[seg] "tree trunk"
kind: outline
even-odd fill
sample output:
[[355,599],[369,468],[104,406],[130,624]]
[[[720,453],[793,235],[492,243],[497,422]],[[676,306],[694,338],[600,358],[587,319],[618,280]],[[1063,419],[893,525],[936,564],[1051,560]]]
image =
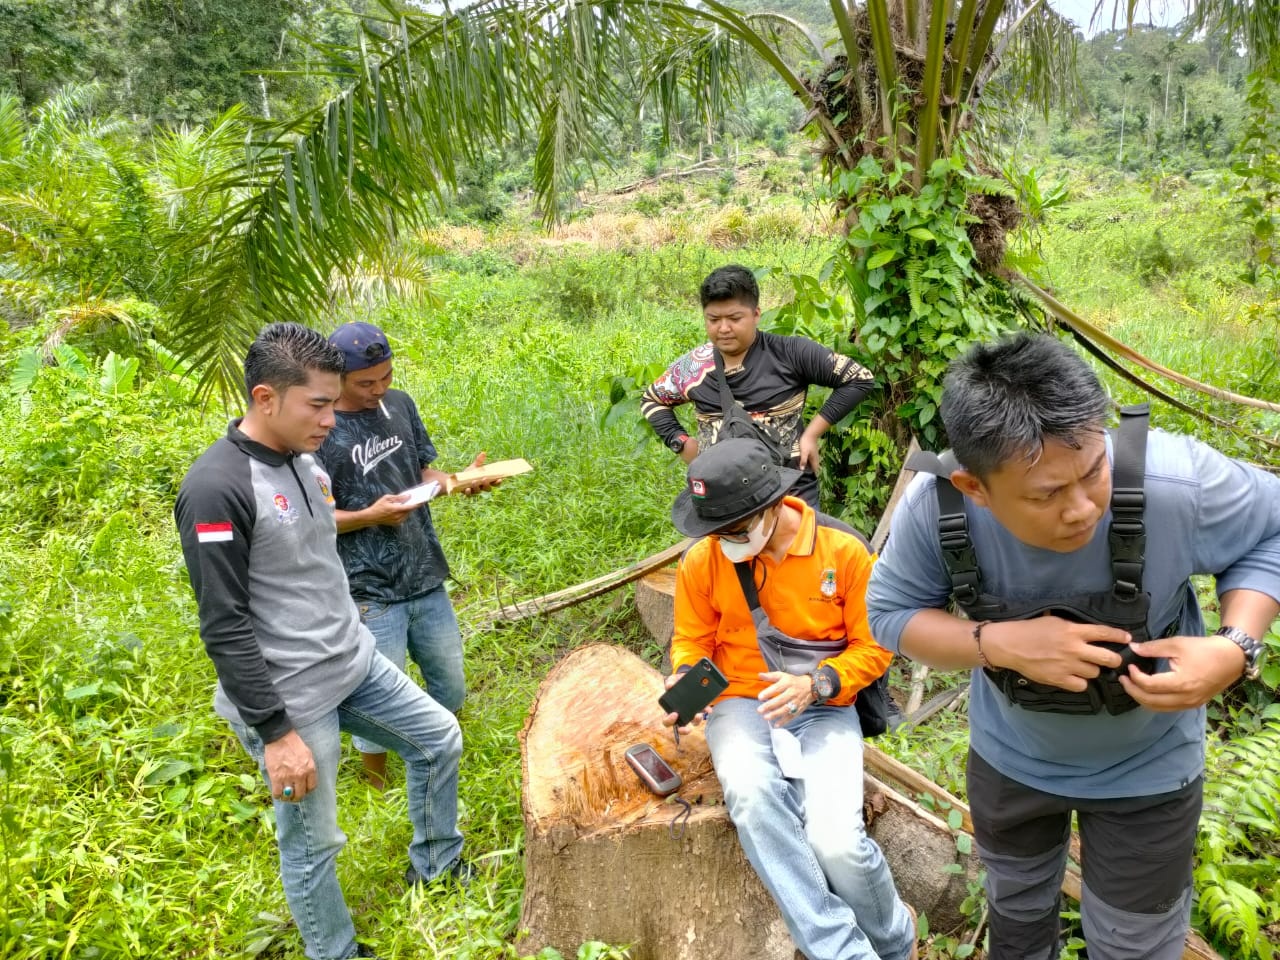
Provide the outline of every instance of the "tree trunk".
[[[792,960],[794,949],[779,913],[743,855],[700,731],[694,731],[676,748],[656,702],[663,688],[662,676],[630,652],[603,643],[581,648],[566,656],[544,680],[521,733],[525,833],[525,883],[519,949],[523,954],[550,946],[571,957],[587,939],[630,945],[632,960]],[[872,777],[867,777],[864,810],[870,832],[884,850],[903,898],[927,916],[935,932],[961,925],[965,880],[977,876],[976,858],[957,856],[954,833],[933,814]],[[683,836],[673,838],[670,825],[682,806],[650,795],[625,762],[624,751],[636,742],[651,744],[684,779],[678,795],[694,805]],[[944,869],[958,860],[965,869],[954,875]]]

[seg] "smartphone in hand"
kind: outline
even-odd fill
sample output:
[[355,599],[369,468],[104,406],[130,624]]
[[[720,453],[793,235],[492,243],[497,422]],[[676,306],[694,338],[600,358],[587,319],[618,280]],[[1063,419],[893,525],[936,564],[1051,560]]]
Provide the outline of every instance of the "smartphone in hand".
[[659,697],[659,704],[666,714],[677,713],[677,726],[686,726],[728,687],[728,681],[710,659],[704,657]]
[[625,756],[626,761],[648,789],[658,796],[666,796],[676,791],[681,785],[681,778],[649,744],[637,744],[627,749]]

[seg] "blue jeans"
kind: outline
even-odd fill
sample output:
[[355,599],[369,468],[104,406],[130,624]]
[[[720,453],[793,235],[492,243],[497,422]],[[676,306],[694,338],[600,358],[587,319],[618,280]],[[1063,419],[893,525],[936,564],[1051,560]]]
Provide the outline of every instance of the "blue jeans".
[[794,779],[785,778],[771,744],[770,726],[758,713],[754,699],[732,698],[716,703],[705,732],[713,762],[745,855],[774,899],[800,952],[817,960],[906,960],[915,942],[911,917],[898,895],[880,848],[865,832],[862,819],[863,786],[862,742],[858,717],[854,707],[811,706],[783,728],[799,739],[804,776]]
[[[336,875],[336,857],[347,839],[337,824],[337,778],[342,730],[373,739],[400,754],[405,764],[407,804],[414,835],[408,849],[410,865],[425,879],[435,878],[460,856],[463,840],[457,826],[457,795],[461,734],[455,717],[428,696],[386,658],[375,654],[367,677],[335,710],[296,730],[315,756],[317,787],[298,802],[274,801],[282,883],[291,913],[302,936],[307,957],[316,960],[338,960],[356,955],[355,930]],[[267,780],[262,740],[253,729],[233,720],[232,728]]]
[[[376,649],[403,671],[408,653],[420,669],[430,696],[454,714],[461,708],[465,697],[462,640],[456,616],[445,587],[441,586],[411,600],[395,603],[357,602],[361,618],[375,638]],[[382,753],[385,749],[378,744],[356,737],[353,742],[361,753]]]

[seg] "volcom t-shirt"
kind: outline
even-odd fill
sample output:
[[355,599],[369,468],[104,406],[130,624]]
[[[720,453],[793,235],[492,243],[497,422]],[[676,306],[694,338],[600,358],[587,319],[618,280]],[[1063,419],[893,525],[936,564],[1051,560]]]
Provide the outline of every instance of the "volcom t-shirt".
[[[316,455],[330,474],[337,509],[351,511],[363,510],[386,494],[399,493],[422,482],[420,472],[438,456],[412,399],[400,390],[389,390],[382,400],[388,414],[379,409],[353,412],[336,411],[336,424]],[[408,601],[441,585],[450,572],[433,525],[429,505],[422,505],[399,525],[377,525],[337,535],[338,549],[347,572],[351,594],[356,600],[380,603]]]

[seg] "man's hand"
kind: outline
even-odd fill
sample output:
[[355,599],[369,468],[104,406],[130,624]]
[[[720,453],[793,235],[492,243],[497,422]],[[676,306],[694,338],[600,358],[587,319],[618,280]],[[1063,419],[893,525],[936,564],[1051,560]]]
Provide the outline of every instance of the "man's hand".
[[757,695],[757,699],[763,701],[757,710],[771,726],[784,726],[813,702],[812,687],[812,679],[808,674],[798,675],[775,671],[759,673],[759,678],[771,684]]
[[689,437],[679,455],[683,461],[687,464],[691,463],[699,454],[699,447],[697,439],[693,437]]
[[[679,728],[680,735],[687,734],[692,728],[708,718],[713,710],[713,706],[708,706],[700,713],[695,715],[690,723]],[[674,673],[664,680],[664,689],[668,690],[683,677],[685,673]],[[670,727],[675,726],[679,715],[674,711],[665,715],[662,722],[664,726]]]
[[[468,496],[487,491],[500,485],[502,481],[500,478],[475,481],[465,485],[456,486],[455,491]],[[487,458],[487,451],[480,451],[466,469],[474,469],[482,467]]]
[[1194,709],[1200,707],[1241,677],[1245,664],[1244,651],[1223,636],[1197,637],[1176,636],[1131,645],[1134,651],[1146,657],[1168,659],[1170,668],[1166,673],[1147,674],[1135,665],[1129,666],[1127,675],[1121,675],[1120,681],[1126,691],[1140,704],[1153,711],[1166,712]]
[[799,469],[808,470],[815,474],[819,473],[820,467],[820,455],[818,437],[805,433],[799,439]]
[[[314,759],[310,749],[295,730],[291,730],[287,735],[265,745],[265,761],[272,794],[275,799],[290,802],[298,802],[316,787],[317,780]],[[291,791],[287,797],[284,792],[287,787]]]
[[1089,680],[1097,677],[1103,668],[1120,666],[1122,659],[1119,653],[1098,645],[1099,642],[1124,644],[1130,641],[1129,633],[1105,625],[1075,623],[1051,615],[1028,620],[990,623],[981,630],[981,649],[992,667],[1011,669],[1031,680],[1075,692],[1085,691]]
[[402,494],[386,494],[363,511],[369,526],[385,525],[390,526],[399,526],[419,505],[410,505],[405,503],[408,495]]

